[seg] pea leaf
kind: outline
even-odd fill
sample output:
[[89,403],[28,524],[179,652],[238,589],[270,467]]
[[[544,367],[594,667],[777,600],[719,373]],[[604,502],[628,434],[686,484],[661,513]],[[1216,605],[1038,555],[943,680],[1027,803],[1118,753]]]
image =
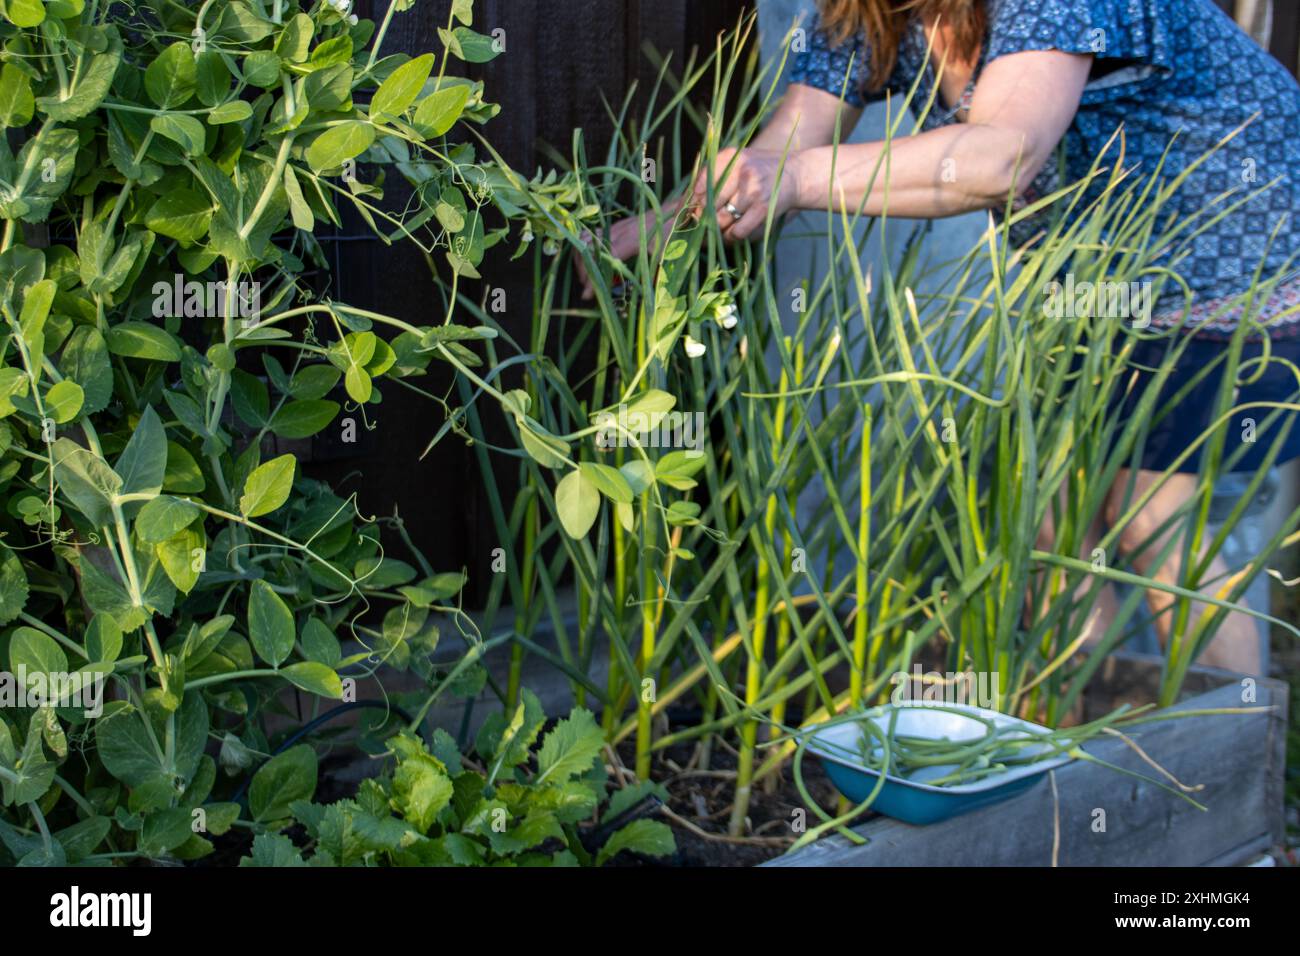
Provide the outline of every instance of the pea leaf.
[[292,652],[295,641],[295,626],[292,612],[276,592],[262,579],[253,583],[250,593],[247,621],[250,641],[260,657],[273,667],[278,667]]
[[300,744],[269,760],[255,774],[249,788],[249,808],[253,822],[266,823],[289,818],[291,804],[300,800],[310,800],[316,789],[318,767],[316,753],[309,744]]
[[617,503],[631,503],[634,498],[634,493],[630,484],[619,470],[608,465],[588,462],[582,462],[579,467],[585,479],[607,497]]
[[87,628],[84,641],[89,661],[113,662],[117,660],[123,645],[123,637],[121,629],[110,615],[101,613],[94,616]]
[[311,17],[303,13],[297,13],[286,25],[276,41],[275,48],[277,54],[282,58],[296,63],[306,60],[310,52],[310,45],[315,29],[315,25]]
[[304,81],[304,95],[311,110],[318,112],[348,111],[352,108],[351,88],[354,72],[349,64],[344,63],[322,68],[318,68],[308,74]]
[[353,52],[353,45],[350,35],[342,34],[320,43],[312,52],[309,59],[312,67],[316,69],[347,63],[351,60]]
[[439,36],[449,52],[468,63],[486,63],[496,58],[500,53],[493,38],[480,34],[466,26],[462,26],[450,31],[440,28],[438,32]]
[[155,554],[167,577],[176,589],[186,594],[193,590],[201,572],[202,565],[195,561],[195,552],[202,552],[206,539],[202,525],[189,525],[155,545]]
[[33,628],[23,626],[14,630],[9,645],[9,668],[16,675],[22,667],[27,676],[67,673],[68,663],[67,655],[54,639],[42,632]]
[[464,85],[458,85],[435,91],[420,102],[413,117],[413,124],[419,133],[426,138],[438,137],[447,133],[460,118],[468,99],[470,88]]
[[626,407],[625,412],[629,418],[635,414],[653,416],[669,412],[676,406],[676,397],[664,391],[657,389],[650,389],[636,396]]
[[33,361],[39,363],[40,357],[44,352],[44,336],[43,332],[57,288],[56,283],[50,279],[45,279],[27,288],[23,297],[19,318],[19,324],[28,348],[33,354]]
[[685,491],[694,488],[696,483],[691,476],[701,470],[707,462],[703,454],[677,450],[666,454],[655,463],[655,477],[657,481],[676,489]]
[[[24,144],[17,157],[17,170],[8,169],[6,179],[13,179],[14,185],[0,192],[0,217],[36,223],[45,221],[56,199],[63,194],[72,181],[78,153],[78,137],[75,130],[47,122],[37,134]],[[6,153],[2,165],[11,166]]]
[[52,446],[55,479],[61,492],[93,525],[99,527],[112,523],[112,501],[122,488],[123,480],[103,459],[67,438],[58,438]]
[[305,656],[311,660],[319,662],[333,668],[341,660],[341,649],[338,641],[327,625],[317,618],[311,617],[303,626],[301,640]]
[[[0,753],[0,763],[5,764],[11,775],[0,780],[0,793],[5,804],[34,802],[44,796],[52,784],[57,770],[57,765],[46,758],[42,746],[43,724],[41,720],[34,719],[29,721],[26,741],[22,753],[16,760],[12,760],[6,755]],[[41,865],[59,865],[62,848],[55,844],[53,859],[45,859],[42,850],[34,850],[19,861],[20,865],[35,858],[41,860]],[[7,728],[3,739],[8,740]]]
[[142,321],[126,321],[113,326],[108,330],[107,341],[108,349],[113,354],[125,357],[166,362],[178,362],[181,358],[181,351],[174,337],[160,327]]
[[45,10],[41,0],[6,0],[4,11],[6,18],[17,27],[24,28],[29,28],[37,26],[45,20]]
[[373,384],[370,376],[364,369],[356,365],[350,365],[345,374],[345,388],[349,396],[359,403],[367,403],[373,395]]
[[290,402],[284,405],[272,416],[269,426],[272,432],[279,437],[288,439],[307,438],[321,431],[334,419],[341,407],[336,402],[325,400],[304,400]]
[[287,500],[292,489],[296,460],[293,455],[286,454],[261,465],[252,472],[246,481],[240,503],[241,512],[247,517],[255,517],[275,511]]
[[599,493],[594,485],[585,478],[581,470],[575,470],[569,472],[558,484],[555,495],[556,506],[560,522],[566,532],[571,538],[578,539],[585,537],[595,521],[599,511],[600,501]]
[[171,492],[194,494],[202,493],[206,485],[205,479],[194,457],[182,446],[175,442],[168,441],[167,446],[167,456],[163,482],[163,490]]
[[28,393],[30,381],[22,369],[10,367],[0,368],[0,418],[13,414],[17,410],[12,399],[16,397],[25,397]]
[[65,122],[81,119],[99,107],[110,88],[121,60],[122,42],[114,26],[100,26],[90,30],[92,43],[103,42],[102,50],[91,55],[77,72],[76,81],[58,95],[43,96],[36,99],[36,106],[52,119]]
[[304,661],[286,667],[281,672],[290,682],[301,689],[319,696],[335,699],[343,699],[343,686],[338,674],[331,667],[316,661]]
[[197,86],[197,66],[193,52],[189,44],[183,41],[177,41],[165,48],[146,69],[144,79],[145,89],[151,100],[160,108],[169,109],[182,105],[194,94]]
[[84,400],[84,392],[77,383],[66,379],[54,384],[45,396],[46,411],[57,424],[64,424],[76,418],[82,408]]
[[317,137],[307,149],[306,159],[310,167],[317,172],[336,169],[346,161],[359,155],[371,145],[375,138],[375,129],[370,124],[358,121],[349,121],[340,125],[329,128]]
[[135,530],[140,539],[149,543],[159,543],[173,536],[190,525],[200,513],[200,509],[190,501],[166,495],[162,495],[145,503],[135,521]]
[[291,165],[286,165],[284,173],[284,184],[286,196],[289,202],[292,220],[295,227],[306,232],[311,232],[315,225],[315,218],[310,206],[303,195],[300,183]]
[[25,606],[29,593],[29,587],[26,574],[20,559],[13,551],[4,545],[0,545],[0,625],[7,624],[18,616]]
[[518,417],[516,421],[518,425],[520,437],[525,450],[532,458],[545,467],[558,468],[567,466],[566,457],[569,451],[567,444],[555,437],[543,433],[531,418]]
[[215,51],[208,50],[196,55],[196,90],[199,100],[206,106],[213,107],[222,102],[229,90],[232,77],[220,54]]
[[234,410],[241,420],[253,428],[260,428],[267,424],[270,411],[270,398],[266,384],[256,377],[240,369],[235,369],[232,375],[231,386],[231,397]]
[[261,50],[249,54],[244,59],[242,68],[245,80],[249,85],[264,89],[272,87],[278,83],[280,74],[280,59],[273,51]]
[[[151,406],[146,405],[128,443],[115,463],[114,469],[122,479],[122,494],[141,494],[156,495],[161,491],[166,465],[166,436],[161,420]],[[134,503],[137,511],[140,503]]]
[[183,242],[195,242],[206,234],[212,215],[212,204],[207,198],[190,189],[180,189],[167,192],[151,206],[145,217],[145,225],[155,232]]
[[379,118],[390,117],[395,118],[400,117],[419,95],[432,70],[435,56],[431,53],[426,53],[400,65],[385,79],[372,98],[369,115]]
[[134,707],[124,705],[107,709],[96,725],[96,740],[99,759],[111,775],[130,786],[135,786],[166,771],[161,752],[154,745],[153,739],[144,725],[144,719]]
[[32,120],[35,105],[30,78],[11,63],[5,63],[0,69],[0,127],[22,127]]
[[192,836],[190,809],[183,807],[174,807],[161,809],[149,814],[145,819],[138,843],[138,850],[145,855],[151,857],[159,857],[177,848]]
[[331,365],[320,364],[302,367],[295,372],[290,384],[290,394],[296,399],[307,401],[321,399],[337,385],[340,377],[340,371]]
[[112,827],[112,819],[104,816],[94,816],[80,821],[58,831],[53,835],[58,844],[65,849],[69,863],[76,864],[95,851],[106,838]]
[[187,156],[197,156],[205,153],[206,130],[202,123],[195,117],[183,114],[168,113],[155,115],[150,122],[151,129],[156,133],[180,145]]
[[83,393],[83,412],[93,414],[106,408],[112,397],[113,378],[111,363],[105,339],[98,329],[93,326],[78,326],[72,333],[63,349],[58,365],[65,379],[74,381],[81,386]]

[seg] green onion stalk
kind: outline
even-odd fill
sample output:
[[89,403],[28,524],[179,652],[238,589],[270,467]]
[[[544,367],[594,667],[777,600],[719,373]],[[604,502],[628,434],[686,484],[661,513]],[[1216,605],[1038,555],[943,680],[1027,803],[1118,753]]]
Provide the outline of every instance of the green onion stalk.
[[[806,309],[782,310],[775,265],[784,225],[773,220],[755,243],[728,247],[707,203],[699,223],[663,211],[725,147],[747,144],[774,102],[776,74],[740,53],[749,22],[705,57],[687,59],[678,78],[663,63],[638,113],[626,99],[607,155],[591,165],[579,135],[564,162],[575,204],[597,211],[582,223],[536,198],[520,198],[567,242],[567,251],[540,266],[533,328],[521,349],[487,311],[454,293],[528,373],[528,407],[502,406],[522,448],[499,448],[488,441],[482,390],[462,385],[463,425],[474,439],[501,540],[521,549],[491,598],[514,603],[518,644],[532,654],[543,614],[556,632],[553,659],[582,699],[598,706],[608,742],[634,741],[636,775],[649,776],[656,751],[689,741],[707,763],[710,741],[727,738],[740,753],[729,829],[742,833],[753,786],[801,760],[794,737],[758,739],[761,724],[783,728],[793,707],[804,726],[857,712],[882,698],[913,661],[997,677],[992,709],[1040,716],[1052,728],[1066,720],[1104,659],[1153,620],[1140,606],[1148,590],[1168,595],[1169,640],[1159,703],[1175,702],[1189,667],[1230,612],[1274,620],[1239,601],[1280,548],[1296,546],[1300,509],[1282,520],[1263,553],[1215,581],[1208,570],[1244,513],[1244,503],[1210,534],[1207,503],[1215,482],[1246,450],[1225,447],[1235,378],[1261,371],[1240,361],[1240,340],[1205,375],[1226,372],[1213,424],[1194,440],[1205,449],[1194,498],[1149,543],[1179,561],[1175,583],[1137,571],[1142,549],[1123,553],[1117,544],[1155,491],[1130,495],[1117,521],[1097,536],[1104,562],[1081,552],[1121,471],[1138,462],[1148,429],[1174,406],[1159,395],[1188,337],[1136,328],[1121,316],[1088,315],[1066,321],[1047,313],[1043,291],[1067,271],[1082,283],[1151,283],[1154,294],[1186,288],[1170,266],[1242,197],[1211,197],[1201,216],[1170,218],[1170,200],[1191,170],[1126,172],[1116,141],[1083,180],[1009,213],[961,255],[940,259],[886,215],[871,220],[828,199],[825,273],[804,282]],[[703,412],[708,446],[697,459],[655,442],[647,431],[622,434],[614,451],[598,442],[597,413],[639,403],[660,413]],[[1170,353],[1121,421],[1116,400],[1130,386],[1135,345],[1166,334]],[[606,224],[624,215],[647,215],[643,248],[630,263],[617,262],[604,245]],[[1097,640],[1083,643],[1083,626],[1101,589],[1118,583],[1133,589]],[[502,502],[491,467],[512,457],[524,484],[517,502]],[[700,718],[654,732],[671,703],[694,698]],[[575,255],[593,283],[594,303],[573,307]],[[1043,214],[1035,242],[1016,248],[1010,225]],[[808,522],[796,521],[796,505],[811,486],[824,489]],[[1248,311],[1254,315],[1281,277],[1259,275]],[[823,558],[820,573],[792,573],[793,549]],[[888,138],[916,121],[893,103]],[[634,172],[650,154],[661,159],[654,183]],[[1278,424],[1295,407],[1273,402],[1259,413]],[[687,131],[707,144],[695,162],[682,146]],[[858,256],[878,247],[883,263],[870,275]],[[735,307],[736,328],[721,327],[722,302]],[[578,592],[576,638],[565,592]],[[836,553],[856,557],[847,574],[835,569]],[[816,374],[806,375],[802,356],[822,355]],[[835,224],[856,242],[832,241]],[[875,173],[887,175],[888,148]]]

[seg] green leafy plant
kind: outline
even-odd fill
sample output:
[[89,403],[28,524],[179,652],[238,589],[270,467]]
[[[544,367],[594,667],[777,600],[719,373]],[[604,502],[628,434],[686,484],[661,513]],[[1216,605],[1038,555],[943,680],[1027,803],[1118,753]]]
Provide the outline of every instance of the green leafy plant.
[[[472,683],[486,643],[454,604],[464,576],[435,573],[396,518],[377,521],[298,467],[312,435],[363,422],[389,386],[409,388],[436,358],[476,381],[474,345],[493,333],[451,324],[417,326],[322,298],[315,275],[327,267],[320,232],[340,226],[347,205],[385,242],[412,242],[441,257],[456,281],[507,231],[483,227],[492,185],[472,146],[447,140],[451,131],[495,116],[479,84],[455,75],[459,61],[481,62],[495,54],[490,41],[472,30],[472,2],[456,0],[437,55],[381,55],[382,40],[401,3],[392,3],[379,27],[348,15],[345,4],[216,0],[136,6],[53,0],[4,6],[0,45],[0,451],[0,657],[25,695],[0,715],[1,856],[27,863],[101,862],[118,858],[204,855],[239,815],[221,791],[210,743],[222,740],[222,765],[237,771],[272,749],[264,721],[295,688],[319,701],[339,697],[383,665],[409,670],[425,680],[427,705],[447,687]],[[435,665],[431,655],[448,614],[468,648],[464,659]],[[393,171],[414,185],[414,199],[397,213],[382,205],[384,176]],[[72,695],[99,676],[108,682],[102,715],[74,704]],[[386,527],[408,544],[410,564],[385,553],[379,538]],[[59,696],[26,693],[66,671],[73,677]]]
[[[709,768],[713,742],[723,737],[737,752],[729,830],[743,834],[752,787],[771,784],[795,752],[793,741],[760,741],[763,723],[815,723],[886,699],[915,661],[998,677],[992,706],[1055,726],[1065,719],[1105,656],[1152,621],[1139,607],[1148,588],[1174,598],[1161,704],[1173,703],[1189,666],[1278,549],[1300,542],[1300,510],[1285,518],[1260,554],[1225,576],[1209,570],[1245,504],[1212,536],[1206,529],[1209,497],[1218,479],[1245,451],[1224,446],[1245,334],[1281,275],[1256,277],[1239,335],[1224,349],[1216,424],[1195,440],[1206,447],[1195,496],[1174,518],[1162,558],[1184,548],[1177,582],[1141,574],[1116,544],[1143,504],[1133,499],[1101,540],[1105,562],[1084,552],[1083,542],[1118,471],[1138,461],[1148,425],[1163,413],[1158,375],[1126,422],[1115,414],[1136,340],[1164,335],[1171,369],[1187,338],[1138,328],[1123,315],[1087,315],[1067,322],[1046,313],[1043,290],[1066,270],[1080,282],[1179,288],[1177,266],[1192,242],[1243,195],[1217,197],[1196,217],[1171,217],[1170,200],[1191,171],[1127,171],[1117,148],[1098,158],[1089,178],[1014,212],[953,261],[926,260],[917,235],[902,244],[888,215],[869,222],[853,209],[826,213],[826,274],[796,290],[778,286],[779,221],[746,247],[726,248],[715,221],[670,217],[662,210],[725,147],[749,143],[776,94],[775,78],[743,55],[746,26],[702,62],[689,61],[678,79],[663,69],[640,116],[626,103],[610,153],[594,162],[576,142],[570,169],[609,219],[642,215],[647,242],[628,264],[572,229],[565,235],[593,283],[594,306],[569,307],[576,280],[570,261],[538,259],[536,318],[527,343],[500,335],[487,349],[511,346],[531,357],[526,385],[503,403],[521,438],[519,499],[492,504],[499,535],[519,549],[493,596],[514,609],[516,675],[524,654],[541,654],[564,671],[579,699],[598,704],[609,742],[634,741],[636,776],[650,780],[654,753],[694,741],[696,767]],[[704,416],[702,455],[662,446],[649,429],[623,428],[612,448],[600,421],[621,407],[655,417],[679,410]],[[1083,647],[1083,626],[1102,586],[1131,585],[1120,613],[1097,643]],[[1259,408],[1275,456],[1297,403]],[[500,473],[476,410],[466,412],[490,489]],[[889,118],[890,139],[920,127],[906,107],[927,111],[913,91]],[[1031,246],[1016,248],[1009,227],[1041,213],[1047,221]],[[699,159],[683,153],[680,130],[690,124],[705,142]],[[869,275],[857,253],[879,242],[885,268]],[[637,175],[649,155],[663,173],[652,183]],[[665,726],[674,703],[699,715]],[[608,656],[608,681],[592,680],[593,661]],[[570,576],[578,595],[573,615],[562,590]],[[536,639],[545,617],[555,645]],[[1254,473],[1252,492],[1265,478],[1271,458]],[[1037,540],[1051,518],[1051,541]]]
[[[450,735],[437,730],[430,746],[405,732],[389,739],[392,773],[364,781],[355,798],[324,805],[310,802],[316,781],[315,754],[304,744],[273,758],[255,774],[250,791],[250,816],[262,826],[241,866],[493,866],[600,866],[624,851],[654,857],[672,854],[676,846],[668,825],[638,814],[641,805],[664,794],[654,784],[635,784],[609,793],[602,753],[605,738],[590,711],[577,708],[542,735],[545,718],[537,698],[526,690],[511,719],[496,713],[482,728],[476,742],[477,761],[461,755]],[[306,847],[278,832],[291,824],[301,828]]]

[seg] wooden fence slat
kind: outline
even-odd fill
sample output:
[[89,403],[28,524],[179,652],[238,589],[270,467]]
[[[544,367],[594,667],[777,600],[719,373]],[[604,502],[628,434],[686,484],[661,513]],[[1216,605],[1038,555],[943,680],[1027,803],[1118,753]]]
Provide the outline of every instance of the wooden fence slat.
[[1274,3],[1273,33],[1271,51],[1292,72],[1300,75],[1300,4],[1295,0],[1282,0]]

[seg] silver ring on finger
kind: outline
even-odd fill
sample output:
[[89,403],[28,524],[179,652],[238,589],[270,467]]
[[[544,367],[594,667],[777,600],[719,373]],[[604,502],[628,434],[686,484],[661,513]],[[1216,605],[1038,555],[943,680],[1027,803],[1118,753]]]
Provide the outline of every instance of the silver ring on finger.
[[743,218],[744,213],[732,203],[728,202],[724,206],[725,211],[729,213],[733,218],[738,221]]

